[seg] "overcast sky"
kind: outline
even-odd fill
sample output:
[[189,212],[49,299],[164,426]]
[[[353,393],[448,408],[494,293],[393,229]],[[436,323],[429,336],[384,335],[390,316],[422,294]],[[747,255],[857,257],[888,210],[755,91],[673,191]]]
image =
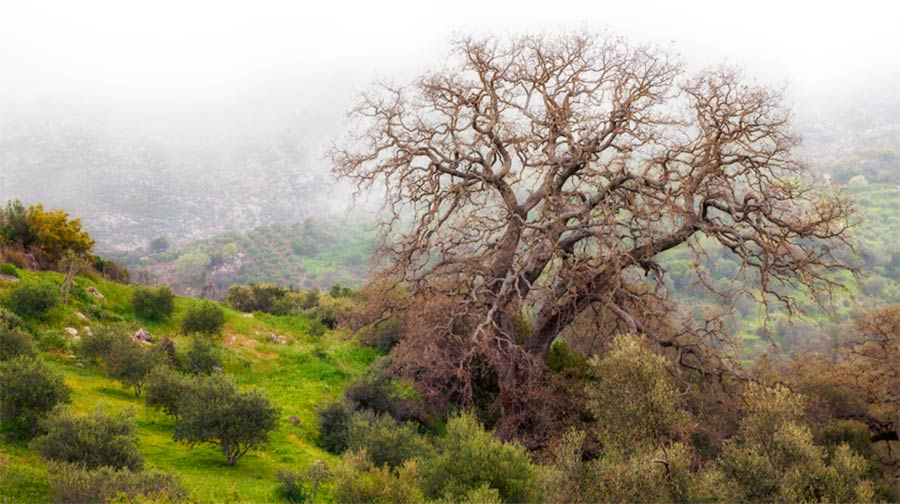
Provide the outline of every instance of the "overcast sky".
[[900,95],[900,20],[895,2],[806,2],[745,0],[740,2],[604,1],[567,2],[560,0],[497,2],[485,0],[345,3],[331,0],[307,2],[92,1],[1,0],[0,5],[0,121],[38,118],[61,122],[73,118],[100,119],[118,126],[129,124],[178,132],[208,128],[262,130],[289,120],[335,128],[355,94],[375,78],[409,79],[426,68],[440,66],[454,33],[510,34],[575,28],[606,29],[634,41],[671,44],[694,69],[723,61],[744,66],[748,75],[774,85],[787,84],[788,94],[801,113],[828,104],[845,104],[857,99],[897,102]]

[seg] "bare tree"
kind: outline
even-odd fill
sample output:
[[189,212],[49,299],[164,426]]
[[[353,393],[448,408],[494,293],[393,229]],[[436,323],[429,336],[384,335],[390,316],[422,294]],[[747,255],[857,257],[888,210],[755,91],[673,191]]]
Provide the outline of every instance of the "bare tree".
[[[630,331],[646,333],[662,346],[675,349],[684,364],[697,355],[697,335],[707,331],[653,324],[644,307],[666,303],[660,254],[682,244],[690,247],[699,258],[705,252],[699,237],[715,240],[741,260],[741,272],[757,279],[760,293],[796,309],[784,287],[805,287],[817,293],[832,291],[831,273],[845,267],[831,254],[837,242],[845,241],[851,208],[846,199],[807,182],[803,165],[791,155],[799,140],[789,132],[789,116],[777,91],[741,82],[739,71],[716,67],[689,79],[674,56],[659,48],[629,45],[620,39],[590,33],[557,37],[529,36],[509,40],[465,38],[456,42],[446,69],[425,75],[409,85],[380,84],[350,113],[356,126],[346,141],[331,152],[335,174],[356,181],[360,193],[382,183],[392,218],[385,223],[385,249],[393,279],[409,283],[415,295],[447,301],[439,313],[420,317],[439,347],[438,334],[453,335],[461,346],[489,348],[501,359],[542,361],[555,338],[581,317],[602,312]],[[516,365],[498,381],[521,377],[523,366]],[[463,351],[457,371],[472,363],[474,353]]]

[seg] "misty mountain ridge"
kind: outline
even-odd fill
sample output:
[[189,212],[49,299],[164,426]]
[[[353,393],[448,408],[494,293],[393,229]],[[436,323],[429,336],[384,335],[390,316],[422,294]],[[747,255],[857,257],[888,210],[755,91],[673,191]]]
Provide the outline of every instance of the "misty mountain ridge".
[[350,198],[334,197],[337,189],[331,176],[314,161],[301,143],[288,131],[269,139],[235,136],[224,148],[217,138],[181,145],[140,135],[112,134],[101,129],[72,126],[53,127],[33,126],[0,129],[0,194],[7,199],[14,197],[64,209],[82,218],[86,227],[97,240],[99,250],[130,250],[142,247],[155,237],[165,235],[177,244],[190,242],[226,231],[247,229],[264,224],[299,221],[312,215],[323,216],[339,212]]

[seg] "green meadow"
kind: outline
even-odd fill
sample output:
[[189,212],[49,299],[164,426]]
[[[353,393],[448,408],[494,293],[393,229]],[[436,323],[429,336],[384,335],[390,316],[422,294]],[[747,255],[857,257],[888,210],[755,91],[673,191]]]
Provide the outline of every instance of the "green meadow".
[[[267,502],[275,500],[276,473],[279,469],[304,467],[315,460],[334,461],[335,457],[317,447],[316,407],[338,396],[353,378],[361,373],[376,356],[372,350],[361,348],[345,333],[330,330],[318,338],[307,334],[308,321],[301,317],[278,317],[257,313],[251,316],[226,309],[226,325],[220,340],[224,350],[223,372],[233,377],[242,388],[259,387],[281,410],[278,428],[271,433],[267,447],[252,450],[231,468],[215,446],[203,445],[192,448],[172,440],[173,419],[149,407],[128,388],[106,377],[101,366],[75,358],[75,340],[63,330],[71,326],[83,333],[85,325],[94,329],[107,324],[122,324],[132,331],[144,326],[157,339],[167,334],[182,348],[189,338],[178,335],[178,321],[191,304],[201,301],[177,297],[175,313],[168,321],[157,323],[140,320],[130,310],[131,287],[77,276],[70,304],[56,306],[44,320],[30,324],[44,359],[63,375],[72,392],[70,407],[76,412],[133,410],[146,467],[177,473],[196,502]],[[12,503],[43,503],[51,499],[46,466],[26,441],[4,441],[0,451],[0,501]],[[21,271],[21,281],[41,279],[61,284],[63,276],[50,272],[37,273]],[[0,297],[15,284],[0,280]],[[288,343],[280,344],[269,341],[272,334],[285,337]],[[87,291],[95,287],[105,298],[96,298]],[[76,313],[86,315],[87,321],[80,319]]]

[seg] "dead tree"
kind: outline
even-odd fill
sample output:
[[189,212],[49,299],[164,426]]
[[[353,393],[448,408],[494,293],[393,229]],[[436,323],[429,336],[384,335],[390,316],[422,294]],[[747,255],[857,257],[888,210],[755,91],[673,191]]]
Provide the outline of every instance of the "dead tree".
[[642,309],[646,297],[665,302],[664,270],[657,261],[661,253],[684,244],[699,257],[705,251],[698,237],[716,240],[741,261],[741,272],[752,272],[764,297],[796,309],[784,287],[802,287],[821,294],[835,287],[831,274],[846,267],[832,254],[837,244],[846,241],[851,206],[843,196],[812,184],[792,152],[799,140],[790,131],[790,118],[778,91],[742,82],[738,70],[717,67],[686,78],[681,63],[667,51],[590,33],[558,37],[528,36],[509,40],[465,38],[456,42],[446,67],[406,85],[378,84],[350,114],[355,124],[346,140],[332,149],[333,172],[356,183],[360,193],[381,186],[392,217],[385,222],[384,249],[392,278],[407,283],[418,298],[444,298],[452,307],[441,312],[453,320],[420,319],[436,335],[460,330],[459,345],[495,349],[499,358],[543,360],[555,338],[579,318],[595,310],[614,315],[625,328],[650,335],[662,346],[675,349],[686,364],[696,348],[682,340],[690,331],[679,329],[655,332]]

